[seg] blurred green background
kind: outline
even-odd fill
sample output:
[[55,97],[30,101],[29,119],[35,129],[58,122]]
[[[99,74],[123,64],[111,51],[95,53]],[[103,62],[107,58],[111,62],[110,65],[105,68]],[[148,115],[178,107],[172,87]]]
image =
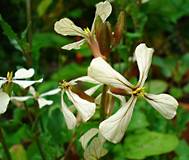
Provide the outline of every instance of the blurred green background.
[[[131,123],[124,139],[120,144],[116,145],[106,143],[105,147],[110,151],[103,159],[108,160],[128,160],[132,159],[159,160],[189,160],[189,65],[189,0],[150,0],[146,2],[139,0],[112,0],[113,11],[108,20],[114,27],[120,11],[125,11],[126,15],[126,20],[122,42],[112,51],[111,56],[115,68],[134,82],[138,73],[136,64],[129,60],[133,53],[136,46],[141,42],[145,42],[147,46],[155,49],[152,65],[146,87],[151,93],[159,93],[166,92],[171,94],[179,101],[180,105],[175,119],[169,121],[164,119],[145,102],[141,100],[137,104]],[[69,80],[86,74],[92,55],[86,44],[79,50],[67,51],[60,48],[67,43],[80,39],[77,37],[64,37],[55,33],[54,28],[54,23],[58,20],[64,17],[70,18],[79,26],[83,28],[90,27],[93,21],[95,10],[95,5],[100,0],[4,0],[0,0],[0,7],[0,70],[1,76],[6,76],[7,71],[14,71],[20,67],[33,67],[37,73],[35,78],[44,77],[45,82],[36,86],[40,92],[48,90],[57,87],[58,82],[63,79]],[[36,121],[32,123],[29,121],[28,114],[22,107],[17,104],[10,104],[7,112],[0,117],[0,126],[3,128],[6,140],[13,160],[58,160],[64,155],[73,134],[77,136],[71,151],[69,159],[72,160],[82,159],[83,152],[78,141],[79,137],[88,129],[92,127],[98,127],[98,115],[88,122],[80,126],[74,131],[69,131],[66,127],[60,108],[60,96],[55,96],[51,98],[56,102],[51,107],[45,107],[41,110],[33,109],[33,102],[28,102],[30,113]],[[1,144],[0,146],[0,159],[6,159]],[[37,143],[42,143],[44,157],[41,155]],[[40,132],[35,130],[37,125],[40,125]]]

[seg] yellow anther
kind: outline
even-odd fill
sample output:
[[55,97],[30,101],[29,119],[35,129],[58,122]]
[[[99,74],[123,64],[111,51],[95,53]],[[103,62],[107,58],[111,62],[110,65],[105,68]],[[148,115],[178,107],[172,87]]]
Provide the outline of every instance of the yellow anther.
[[11,83],[13,78],[13,72],[7,72],[7,79],[8,83]]
[[67,83],[65,80],[63,80],[59,83],[59,87],[62,89],[69,89],[71,87],[68,81]]
[[85,34],[89,34],[90,32],[90,30],[87,26],[84,30]]
[[138,87],[140,88],[137,88],[134,90],[132,92],[133,95],[142,96],[144,96],[144,89],[146,88],[142,87]]

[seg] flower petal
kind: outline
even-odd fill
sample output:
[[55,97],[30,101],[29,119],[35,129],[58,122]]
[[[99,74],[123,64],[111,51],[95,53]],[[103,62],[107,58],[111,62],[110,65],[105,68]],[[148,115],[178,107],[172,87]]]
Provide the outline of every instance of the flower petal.
[[39,108],[41,108],[47,105],[52,105],[53,103],[53,101],[51,100],[47,100],[44,98],[40,97],[37,99],[39,106]]
[[178,106],[178,104],[177,100],[173,97],[167,94],[161,94],[157,95],[153,94],[146,94],[145,97],[146,100],[151,104],[153,108],[157,110],[161,115],[167,119],[173,119],[176,114],[176,110]]
[[64,116],[66,124],[68,128],[68,129],[72,129],[75,128],[77,121],[75,116],[74,115],[68,108],[64,101],[63,97],[63,93],[62,91],[61,98],[61,110]]
[[4,113],[7,109],[8,103],[9,105],[10,98],[8,94],[4,92],[0,91],[0,104],[1,102],[0,107],[0,114]]
[[30,86],[29,89],[29,93],[33,95],[34,97],[36,95],[36,91],[34,87],[32,86]]
[[64,36],[70,35],[68,36],[79,36],[84,37],[84,31],[79,27],[74,24],[71,20],[67,18],[64,18],[60,20],[55,23],[54,28],[56,32]]
[[75,42],[65,45],[62,47],[61,48],[66,50],[79,49],[81,48],[79,47],[85,43],[85,39],[82,39],[82,40]]
[[98,2],[100,3],[96,4],[96,8],[95,17],[93,22],[91,31],[93,32],[96,18],[97,16],[101,16],[99,17],[101,18],[103,22],[105,22],[107,18],[108,18],[112,11],[112,7],[110,3],[107,1],[103,1],[105,2]]
[[40,97],[48,96],[53,95],[54,95],[60,92],[62,90],[60,88],[56,88],[56,89],[51,90],[40,95]]
[[108,18],[112,11],[112,7],[110,3],[111,2],[105,1],[103,2],[98,2],[100,3],[96,4],[96,8],[95,17],[100,16],[103,22],[105,22],[107,18]]
[[125,105],[121,107],[118,111],[107,119],[100,123],[99,130],[102,135],[108,140],[114,143],[118,143],[122,139],[124,135],[128,125],[131,119],[132,114],[137,98],[132,96]]
[[86,94],[91,96],[93,94],[97,91],[98,88],[102,86],[100,83],[99,85],[97,85],[93,87],[92,87],[84,92],[86,93]]
[[31,78],[34,74],[35,73],[33,68],[28,69],[28,70],[24,68],[22,68],[20,69],[15,72],[15,76],[12,78],[17,79],[22,79]]
[[131,88],[133,87],[131,83],[126,80],[122,75],[115,70],[104,60],[100,57],[96,58],[94,58],[91,63],[88,69],[88,76],[89,76],[98,81],[107,85],[112,86],[118,88],[126,89],[129,92],[131,92]]
[[31,96],[19,96],[19,97],[17,96],[13,96],[12,95],[11,100],[22,101],[20,102],[27,101],[29,99],[34,98]]
[[67,90],[66,93],[68,97],[72,102],[74,105],[76,109],[77,109],[83,120],[83,121],[87,121],[88,120],[94,115],[96,106],[95,103],[90,102],[81,98],[76,94],[71,91],[72,90]]
[[85,150],[90,140],[98,133],[98,129],[96,128],[92,128],[89,130],[83,135],[81,137],[79,140],[84,150]]
[[149,48],[145,45],[147,44],[142,43],[141,44],[137,46],[134,55],[136,59],[140,74],[139,79],[137,86],[139,87],[143,87],[144,84],[146,79],[147,79],[148,74],[150,66],[151,66],[152,57],[154,50],[155,49]]
[[40,83],[44,80],[43,79],[39,79],[39,80],[34,81],[36,80],[32,81],[33,80],[13,80],[13,83],[17,84],[23,88],[25,89],[26,88],[36,83]]
[[99,84],[99,82],[92,78],[88,76],[83,76],[78,78],[77,78],[70,81],[69,80],[69,84],[73,85],[78,84],[75,82],[80,81],[81,81],[90,83]]

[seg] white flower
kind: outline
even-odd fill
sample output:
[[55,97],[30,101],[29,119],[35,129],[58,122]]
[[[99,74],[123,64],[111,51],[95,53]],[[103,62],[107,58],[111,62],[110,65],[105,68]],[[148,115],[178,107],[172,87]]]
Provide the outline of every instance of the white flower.
[[99,87],[99,82],[96,81],[89,77],[85,76],[84,76],[71,81],[70,82],[62,81],[60,85],[61,97],[61,105],[62,105],[61,109],[63,113],[68,129],[72,129],[75,128],[77,121],[75,116],[68,107],[64,101],[64,94],[66,94],[68,98],[73,104],[76,109],[84,122],[88,121],[94,114],[95,112],[96,104],[93,102],[91,102],[82,98],[78,95],[72,91],[72,86],[76,84],[76,81],[82,81],[95,83],[98,85],[84,92],[90,95],[94,93]]
[[111,5],[108,1],[104,1],[97,4],[96,7],[95,18],[94,18],[92,26],[91,31],[87,28],[83,30],[83,29],[75,25],[70,19],[66,18],[64,18],[60,20],[55,23],[54,28],[57,33],[62,35],[65,36],[69,35],[70,36],[78,36],[83,37],[83,39],[79,41],[63,46],[62,49],[70,50],[73,49],[79,49],[82,44],[84,44],[86,39],[88,39],[88,34],[94,32],[94,24],[97,16],[100,16],[103,22],[108,18],[111,13],[112,9]]
[[116,113],[105,120],[100,124],[99,129],[102,135],[108,140],[114,143],[119,142],[122,138],[130,121],[132,114],[134,106],[136,102],[138,96],[142,96],[145,100],[151,104],[153,108],[157,110],[161,115],[167,119],[172,119],[176,115],[176,111],[178,104],[175,98],[167,94],[161,94],[157,95],[153,94],[149,94],[145,92],[143,87],[148,74],[152,59],[152,55],[154,50],[152,48],[148,48],[145,44],[141,44],[137,46],[134,55],[136,59],[140,74],[139,76],[139,80],[136,86],[134,86],[130,83],[120,74],[116,71],[105,61],[100,57],[93,59],[88,69],[88,75],[100,82],[108,85],[114,87],[124,89],[129,94],[131,94],[131,97],[128,102],[123,105]]
[[27,101],[29,99],[34,99],[38,102],[39,108],[41,108],[47,105],[52,105],[53,103],[53,101],[51,100],[47,100],[43,97],[48,96],[49,96],[57,94],[60,90],[58,89],[54,89],[44,93],[40,94],[38,94],[32,86],[30,86],[29,91],[29,93],[32,95],[28,96],[18,96],[20,97],[15,96],[11,97],[11,100],[22,101]]
[[27,70],[28,69],[22,68],[18,70],[15,73],[14,77],[13,78],[13,74],[14,73],[10,72],[7,73],[7,77],[0,77],[0,89],[2,85],[6,83],[13,83],[17,84],[23,88],[25,89],[26,88],[34,84],[35,83],[40,83],[44,80],[43,79],[37,80],[36,81],[32,80],[26,80],[24,79],[31,78],[34,74],[34,69],[31,68]]

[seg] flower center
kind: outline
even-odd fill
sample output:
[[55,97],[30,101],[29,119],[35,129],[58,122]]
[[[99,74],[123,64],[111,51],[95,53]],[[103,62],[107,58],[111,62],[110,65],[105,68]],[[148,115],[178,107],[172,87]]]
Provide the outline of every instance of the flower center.
[[65,80],[63,80],[59,83],[59,87],[62,89],[65,89],[66,90],[70,88],[71,87],[68,81],[67,83]]
[[132,91],[132,94],[138,96],[142,96],[143,97],[144,96],[144,92],[145,88],[144,87],[140,87],[135,89]]
[[87,27],[85,28],[84,29],[84,33],[87,35],[91,33],[90,29]]
[[7,78],[6,76],[8,83],[11,83],[13,78],[13,72],[7,72]]

